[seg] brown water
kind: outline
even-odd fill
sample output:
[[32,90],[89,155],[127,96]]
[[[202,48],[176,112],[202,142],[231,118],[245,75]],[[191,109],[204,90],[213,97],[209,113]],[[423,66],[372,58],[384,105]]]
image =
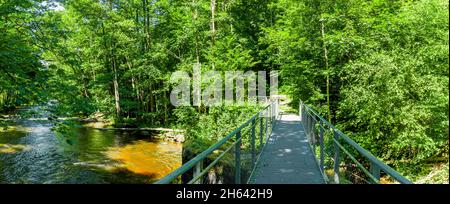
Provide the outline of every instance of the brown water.
[[84,127],[72,129],[75,133],[70,143],[59,137],[50,129],[54,126],[50,121],[35,119],[18,120],[13,126],[4,131],[0,131],[0,183],[124,183],[151,183],[173,171],[181,165],[181,156],[182,148],[181,144],[152,139],[148,136],[114,131],[102,131],[91,128]]

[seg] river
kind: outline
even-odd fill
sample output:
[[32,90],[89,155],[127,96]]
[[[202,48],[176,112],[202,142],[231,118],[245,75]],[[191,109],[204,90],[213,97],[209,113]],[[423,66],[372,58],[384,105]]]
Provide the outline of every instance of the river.
[[182,144],[153,139],[147,135],[118,131],[104,131],[82,126],[73,128],[74,136],[69,143],[57,135],[52,129],[55,124],[45,118],[46,114],[38,116],[15,120],[14,124],[5,130],[0,130],[0,183],[17,183],[48,184],[66,183],[73,184],[106,184],[110,183],[121,184],[125,183],[138,184],[152,183],[180,166],[182,162]]

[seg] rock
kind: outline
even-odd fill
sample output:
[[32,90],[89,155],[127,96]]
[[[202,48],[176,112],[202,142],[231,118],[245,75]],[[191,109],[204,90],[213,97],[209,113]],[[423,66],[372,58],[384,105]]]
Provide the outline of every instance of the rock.
[[59,118],[56,116],[52,115],[48,117],[48,120],[53,121],[53,120],[57,120]]
[[92,122],[92,127],[95,128],[103,128],[107,126],[108,124],[109,123],[99,122],[94,122],[93,124]]
[[173,142],[175,141],[173,140],[175,139],[166,137],[165,136],[164,141]]
[[97,112],[93,114],[93,117],[96,118],[104,118],[104,114],[99,112]]
[[185,142],[185,138],[184,135],[176,135],[174,138],[175,141],[178,142],[182,143]]

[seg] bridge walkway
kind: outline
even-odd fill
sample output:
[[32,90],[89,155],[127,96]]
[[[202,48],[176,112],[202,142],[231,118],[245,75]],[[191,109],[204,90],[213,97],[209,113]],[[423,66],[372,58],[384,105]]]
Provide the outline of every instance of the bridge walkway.
[[249,183],[258,184],[324,184],[325,182],[318,166],[302,125],[299,116],[293,115],[281,115],[280,119],[277,120],[271,136],[258,162],[253,175]]

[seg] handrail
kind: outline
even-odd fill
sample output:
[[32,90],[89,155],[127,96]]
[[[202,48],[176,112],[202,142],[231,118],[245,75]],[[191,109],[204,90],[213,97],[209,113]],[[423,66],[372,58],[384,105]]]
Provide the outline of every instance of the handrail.
[[[236,152],[236,167],[236,175],[235,182],[240,184],[240,154],[241,148],[240,146],[242,139],[241,131],[251,123],[252,133],[252,161],[255,161],[256,156],[255,149],[255,145],[256,137],[255,132],[256,124],[259,120],[260,124],[260,146],[263,147],[263,139],[264,135],[268,139],[268,120],[270,120],[270,125],[273,126],[275,113],[278,113],[276,109],[277,107],[275,102],[269,105],[265,106],[262,110],[253,116],[248,120],[240,126],[218,142],[212,145],[201,153],[174,171],[163,178],[154,183],[157,184],[168,184],[170,183],[191,169],[196,168],[196,173],[194,173],[194,177],[189,183],[202,183],[198,181],[203,176],[223,157],[225,153],[231,150],[234,145]],[[202,165],[203,161],[211,154],[222,146],[231,139],[234,137],[232,136],[236,136],[236,140],[231,146],[210,164],[204,169],[203,169]],[[264,130],[262,122],[262,114],[267,112],[267,116],[265,122],[265,133],[263,136],[263,133]]]
[[[371,171],[369,176],[372,180],[376,180],[377,184],[379,181],[379,174],[381,170],[399,182],[403,184],[412,184],[412,182],[393,169],[389,166],[384,163],[377,158],[368,151],[363,148],[353,140],[345,134],[343,133],[328,121],[318,114],[314,109],[310,107],[305,104],[300,100],[300,108],[302,118],[304,118],[303,111],[304,109],[309,116],[317,122],[317,118],[320,122],[321,130],[320,137],[323,137],[324,125],[328,126],[333,132],[336,137],[332,140],[335,144],[335,159],[339,161],[339,149],[342,149],[353,161],[354,157],[339,143],[338,139],[341,138],[348,144],[359,152],[363,156],[370,161],[371,165]],[[363,167],[357,161],[357,166],[363,170],[363,172],[367,174],[368,170]],[[339,182],[339,175],[336,171],[335,174],[335,182]],[[308,126],[311,126],[311,124],[307,124],[306,131],[310,131]],[[323,166],[323,155],[321,155],[321,160],[320,162]],[[338,170],[336,164],[335,165],[335,171]],[[323,142],[323,138],[321,138],[321,142]],[[321,144],[321,148],[323,148],[323,144]],[[321,154],[323,154],[323,150],[321,150]],[[302,123],[306,122],[302,120]],[[320,168],[323,170],[323,167]]]

